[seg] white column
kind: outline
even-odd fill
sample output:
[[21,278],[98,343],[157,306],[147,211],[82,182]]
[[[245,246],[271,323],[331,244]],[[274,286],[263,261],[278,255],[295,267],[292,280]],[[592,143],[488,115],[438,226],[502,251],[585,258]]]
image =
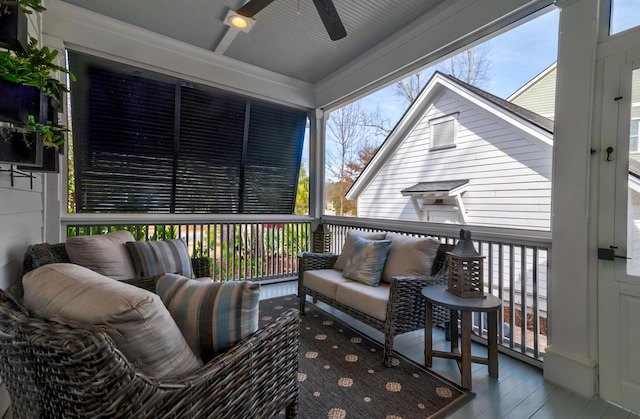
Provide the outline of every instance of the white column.
[[[309,167],[310,187],[310,199],[309,208],[310,216],[316,219],[320,218],[324,213],[324,196],[325,192],[324,188],[325,166],[325,112],[321,109],[317,109],[309,113],[310,125],[309,147],[310,151]],[[315,222],[312,228],[315,229]]]
[[555,2],[561,7],[554,140],[552,231],[553,236],[549,288],[550,317],[549,343],[544,360],[544,374],[545,378],[588,397],[594,395],[597,389],[597,346],[596,297],[597,271],[590,263],[589,256],[596,246],[597,221],[595,214],[597,199],[595,186],[598,173],[591,167],[592,159],[598,157],[591,155],[592,130],[598,23],[599,0],[566,0]]

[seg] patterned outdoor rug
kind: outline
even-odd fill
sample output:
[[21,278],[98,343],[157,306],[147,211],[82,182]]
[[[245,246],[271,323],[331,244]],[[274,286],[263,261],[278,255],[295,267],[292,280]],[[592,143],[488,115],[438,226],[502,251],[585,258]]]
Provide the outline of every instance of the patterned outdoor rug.
[[[384,367],[382,358],[383,348],[380,344],[363,335],[340,320],[307,302],[305,315],[301,316],[299,372],[299,419],[332,419],[353,418],[374,419],[410,419],[439,417],[459,406],[470,394],[451,382],[398,354],[394,359],[395,367],[389,368]],[[286,309],[293,307],[298,308],[297,296],[286,296],[260,301],[260,322],[261,326]]]

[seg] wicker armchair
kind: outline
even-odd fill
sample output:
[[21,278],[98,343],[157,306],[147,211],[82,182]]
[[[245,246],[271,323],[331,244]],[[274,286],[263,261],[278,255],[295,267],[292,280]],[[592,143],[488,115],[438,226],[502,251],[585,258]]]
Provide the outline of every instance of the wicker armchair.
[[[391,282],[389,298],[387,304],[385,322],[352,308],[304,286],[303,282],[304,272],[308,270],[333,268],[339,255],[333,254],[325,254],[306,252],[299,255],[298,293],[300,301],[300,312],[304,314],[307,295],[311,296],[314,302],[319,300],[384,333],[385,338],[384,351],[384,364],[388,367],[392,366],[393,343],[395,336],[401,334],[425,328],[425,301],[420,293],[425,286],[446,284],[446,273],[445,264],[446,252],[452,249],[453,245],[441,244],[432,267],[431,276],[404,276],[394,277]],[[443,307],[434,305],[434,324],[448,324],[450,319],[450,312]]]
[[[201,368],[187,376],[165,381],[151,379],[140,372],[122,355],[104,329],[99,327],[87,328],[46,320],[32,314],[5,292],[0,289],[0,374],[11,396],[13,418],[100,418],[264,418],[273,417],[283,410],[287,418],[295,418],[297,414],[297,372],[299,319],[297,310],[288,311]],[[126,281],[150,290],[155,283],[148,279]]]

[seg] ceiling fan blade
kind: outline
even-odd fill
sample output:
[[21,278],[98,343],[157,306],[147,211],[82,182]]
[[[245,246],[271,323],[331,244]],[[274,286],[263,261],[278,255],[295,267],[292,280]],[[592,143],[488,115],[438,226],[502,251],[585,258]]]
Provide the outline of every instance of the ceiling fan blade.
[[334,5],[332,0],[313,0],[324,25],[331,39],[335,41],[344,38],[347,34]]
[[251,18],[255,15],[274,1],[275,0],[250,0],[235,12],[240,15]]

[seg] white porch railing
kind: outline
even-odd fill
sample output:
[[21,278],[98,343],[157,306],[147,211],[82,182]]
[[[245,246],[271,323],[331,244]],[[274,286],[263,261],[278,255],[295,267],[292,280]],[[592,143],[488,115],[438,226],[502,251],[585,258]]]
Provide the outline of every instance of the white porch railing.
[[[215,279],[221,280],[242,280],[267,281],[296,278],[298,270],[296,254],[310,249],[312,225],[311,217],[297,216],[234,216],[131,214],[106,215],[100,214],[66,214],[61,219],[63,235],[98,234],[120,229],[127,229],[139,240],[150,240],[180,237],[186,241],[192,256],[210,256]],[[500,313],[499,344],[512,355],[535,364],[540,364],[547,344],[547,299],[548,259],[551,243],[550,232],[544,232],[464,226],[472,231],[472,237],[480,253],[487,257],[484,271],[485,289],[503,300],[504,308]],[[433,236],[447,243],[457,243],[461,225],[404,222],[388,220],[335,217],[323,217],[322,221],[332,233],[330,251],[339,254],[349,228],[373,231],[390,231],[417,236]],[[480,316],[475,317],[475,329],[479,339],[486,338],[485,320]]]
[[129,230],[137,240],[153,240],[179,238],[185,239],[191,256],[206,256],[210,258],[214,278],[221,281],[236,280],[248,280],[263,281],[297,277],[297,254],[309,249],[311,219],[307,217],[277,217],[259,216],[228,217],[193,215],[176,215],[168,216],[132,214],[128,215],[116,215],[82,214],[64,216],[62,226],[67,236],[102,234],[110,231]]

